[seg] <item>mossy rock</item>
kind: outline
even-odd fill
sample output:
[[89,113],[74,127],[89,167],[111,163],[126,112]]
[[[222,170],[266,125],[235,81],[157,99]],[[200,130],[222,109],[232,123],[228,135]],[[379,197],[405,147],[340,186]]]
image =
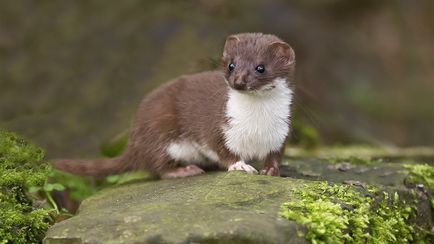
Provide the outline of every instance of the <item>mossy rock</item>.
[[44,159],[44,154],[42,150],[13,133],[2,131],[0,129],[0,243],[37,243],[41,242],[49,225],[49,221],[51,217],[52,208],[45,206],[43,199],[37,199],[35,195],[29,194],[29,188],[34,187],[42,187],[48,176],[50,169],[49,165]]
[[[182,179],[140,182],[104,190],[83,202],[77,215],[50,228],[44,241],[45,244],[54,243],[307,243],[305,237],[311,227],[283,218],[288,203],[295,203],[304,200],[300,192],[304,189],[314,189],[320,184],[326,183],[287,178],[250,175],[239,172],[224,173],[222,172]],[[420,193],[412,191],[399,192],[401,197],[399,202],[404,208],[414,210],[413,200],[418,200],[418,208],[427,209],[429,216],[408,213],[404,219],[408,226],[424,228],[431,225],[432,217],[429,200],[422,198]],[[383,195],[382,191],[375,192],[371,189],[347,185],[346,187],[374,199],[371,210],[374,217],[377,204]],[[394,195],[395,189],[385,189]],[[414,235],[403,230],[404,235]],[[389,206],[388,202],[380,201]]]
[[303,150],[289,149],[285,152],[287,156],[283,161],[281,168],[281,172],[282,176],[310,180],[318,180],[339,183],[370,184],[379,187],[385,186],[399,188],[423,188],[427,191],[434,191],[434,148],[422,148],[390,149],[366,147],[359,147],[345,147],[325,148],[309,151]]

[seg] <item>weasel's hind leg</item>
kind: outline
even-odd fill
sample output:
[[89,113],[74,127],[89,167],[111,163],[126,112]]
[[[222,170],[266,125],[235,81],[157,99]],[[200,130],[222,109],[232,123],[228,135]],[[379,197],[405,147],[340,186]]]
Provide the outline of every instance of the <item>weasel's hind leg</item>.
[[177,178],[181,178],[193,176],[198,175],[204,173],[204,170],[197,166],[198,165],[191,164],[193,165],[188,165],[186,166],[173,168],[163,172],[159,174],[162,179]]

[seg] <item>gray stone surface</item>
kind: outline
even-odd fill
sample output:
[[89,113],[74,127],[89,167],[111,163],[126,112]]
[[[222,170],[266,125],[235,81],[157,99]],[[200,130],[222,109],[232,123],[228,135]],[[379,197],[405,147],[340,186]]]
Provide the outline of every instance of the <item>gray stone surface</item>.
[[291,178],[250,175],[239,172],[216,172],[190,178],[154,181],[141,181],[104,190],[84,201],[81,206],[77,215],[51,227],[44,242],[45,244],[56,243],[302,243],[306,242],[298,233],[306,233],[305,227],[279,217],[280,206],[285,202],[301,200],[293,192],[319,180],[340,184],[349,184],[368,195],[367,186],[372,185],[391,194],[397,192],[405,204],[417,202],[415,215],[408,220],[410,224],[415,225],[426,230],[431,230],[433,221],[431,189],[416,182],[408,182],[409,172],[405,165],[425,163],[432,165],[432,153],[422,159],[413,160],[407,157],[387,157],[383,155],[381,159],[374,157],[345,157],[341,158],[329,157],[299,157],[285,158],[281,170],[282,176]]
[[281,218],[278,214],[281,203],[288,201],[291,197],[290,190],[296,187],[300,187],[303,181],[285,178],[247,175],[243,173],[235,172],[233,173],[213,173],[191,178],[150,182],[137,183],[106,190],[84,201],[81,206],[78,215],[55,225],[50,229],[44,243],[130,243],[139,242],[162,243],[191,243],[195,242],[206,243],[289,243],[305,243],[304,239],[297,237],[296,231],[302,228],[293,222]]

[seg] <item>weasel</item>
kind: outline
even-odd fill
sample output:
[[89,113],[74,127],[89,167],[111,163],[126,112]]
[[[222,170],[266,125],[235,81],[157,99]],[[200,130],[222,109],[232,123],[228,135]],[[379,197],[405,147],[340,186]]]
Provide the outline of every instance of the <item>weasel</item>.
[[146,170],[161,178],[177,178],[197,175],[203,173],[205,168],[216,165],[229,171],[240,170],[249,173],[258,173],[256,169],[248,164],[251,160],[264,160],[264,167],[259,173],[278,177],[280,163],[286,139],[290,131],[291,104],[293,95],[295,64],[295,54],[290,45],[273,35],[258,33],[241,33],[227,37],[222,57],[222,67],[217,70],[181,76],[163,85],[146,96],[140,104],[133,125],[127,147],[119,157],[109,159],[83,160],[68,159],[54,160],[54,168],[80,175],[103,176],[133,170]]

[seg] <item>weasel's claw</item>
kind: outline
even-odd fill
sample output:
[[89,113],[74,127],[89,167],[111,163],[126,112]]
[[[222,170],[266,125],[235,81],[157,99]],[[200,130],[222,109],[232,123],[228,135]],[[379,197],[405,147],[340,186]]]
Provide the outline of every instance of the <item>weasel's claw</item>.
[[280,176],[279,168],[277,167],[265,167],[265,168],[261,170],[260,174],[263,175],[276,176]]
[[243,161],[239,161],[229,166],[228,171],[233,171],[237,170],[240,171],[244,171],[250,174],[258,174],[258,172],[255,168],[248,164],[247,164]]

